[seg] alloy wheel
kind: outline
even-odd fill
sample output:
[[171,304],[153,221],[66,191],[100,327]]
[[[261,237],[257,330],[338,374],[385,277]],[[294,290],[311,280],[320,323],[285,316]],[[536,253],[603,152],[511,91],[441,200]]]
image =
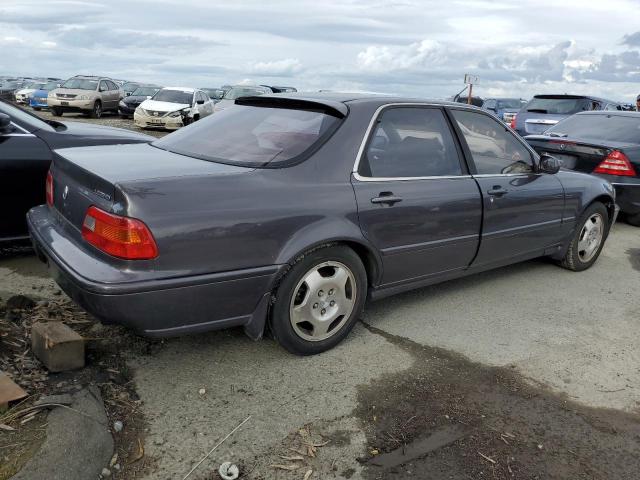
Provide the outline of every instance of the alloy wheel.
[[308,271],[297,284],[292,297],[289,310],[291,324],[296,334],[305,340],[312,341],[321,341],[331,337],[340,331],[342,326],[348,321],[356,303],[356,281],[353,273],[345,264],[335,261],[326,261],[315,266]]
[[587,263],[594,257],[598,250],[603,239],[604,229],[604,221],[602,217],[599,213],[595,213],[589,217],[583,226],[578,239],[577,249],[580,262]]

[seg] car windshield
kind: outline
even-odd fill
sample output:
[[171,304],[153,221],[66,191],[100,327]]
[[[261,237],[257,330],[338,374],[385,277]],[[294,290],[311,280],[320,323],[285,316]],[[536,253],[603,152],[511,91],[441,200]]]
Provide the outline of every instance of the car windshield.
[[159,90],[159,88],[157,87],[138,87],[133,91],[132,96],[152,96],[156,94]]
[[183,91],[181,90],[164,89],[159,91],[153,96],[153,100],[166,102],[180,104],[186,104],[191,105],[193,96],[192,92]]
[[338,118],[321,112],[295,109],[235,105],[153,143],[156,147],[180,154],[215,162],[251,167],[279,167],[302,156],[325,139],[341,123]]
[[89,90],[96,90],[98,85],[98,81],[94,80],[82,79],[73,78],[66,81],[62,84],[62,88],[74,89]]
[[614,115],[596,115],[592,114],[574,115],[560,122],[545,132],[545,135],[560,136],[565,136],[573,138],[599,140],[640,144],[640,113],[632,116]]
[[1,87],[6,89],[17,88],[18,88],[18,83],[16,82],[6,82],[2,84],[1,83]]
[[0,102],[0,113],[4,113],[10,116],[11,120],[23,127],[32,131],[35,130],[42,130],[55,131],[54,127],[45,122],[35,115],[20,108],[8,104],[4,102]]
[[223,97],[223,99],[228,100],[234,100],[242,97],[262,95],[269,92],[265,88],[247,87],[234,87],[226,92]]
[[522,105],[520,100],[518,99],[501,99],[497,101],[497,107],[500,109],[520,109]]
[[529,111],[551,114],[571,115],[583,111],[592,110],[592,101],[586,98],[556,97],[535,97],[526,105],[526,110]]
[[58,87],[58,83],[60,82],[54,81],[50,82],[49,82],[42,87],[42,90],[50,91]]

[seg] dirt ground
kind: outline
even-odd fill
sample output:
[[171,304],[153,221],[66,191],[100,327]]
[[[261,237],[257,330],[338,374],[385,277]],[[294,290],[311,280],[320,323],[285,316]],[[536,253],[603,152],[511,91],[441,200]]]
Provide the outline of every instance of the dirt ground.
[[447,351],[423,346],[401,338],[392,336],[372,327],[367,328],[412,353],[415,359],[413,366],[400,375],[387,376],[360,388],[357,414],[364,426],[369,444],[369,455],[361,460],[367,467],[365,479],[402,479],[412,477],[434,480],[445,479],[636,479],[640,470],[640,416],[615,410],[588,408],[528,382],[510,368],[484,366]]

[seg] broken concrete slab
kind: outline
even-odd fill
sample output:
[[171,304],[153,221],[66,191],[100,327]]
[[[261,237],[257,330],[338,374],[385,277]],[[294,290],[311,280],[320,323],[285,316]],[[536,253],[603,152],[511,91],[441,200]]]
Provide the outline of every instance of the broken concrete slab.
[[58,372],[76,369],[85,367],[85,350],[84,339],[75,331],[61,322],[38,322],[33,325],[31,334],[32,344],[32,349],[35,355],[45,366],[50,372]]
[[18,401],[26,397],[27,393],[6,374],[0,372],[0,413],[8,409],[10,403]]
[[48,425],[44,443],[38,452],[11,480],[49,480],[96,479],[112,457],[114,445],[108,426],[108,420],[98,387],[90,386],[72,395],[73,399],[71,409],[57,407],[50,412],[47,419]]

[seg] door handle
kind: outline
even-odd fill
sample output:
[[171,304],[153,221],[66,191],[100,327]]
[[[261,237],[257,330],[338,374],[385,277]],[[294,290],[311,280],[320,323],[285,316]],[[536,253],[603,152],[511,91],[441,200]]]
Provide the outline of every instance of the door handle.
[[391,192],[381,192],[378,197],[371,198],[371,204],[387,204],[392,206],[394,204],[402,201],[402,198],[396,196]]
[[500,196],[504,195],[508,193],[508,190],[498,185],[496,185],[491,189],[487,191],[487,194],[491,196]]

